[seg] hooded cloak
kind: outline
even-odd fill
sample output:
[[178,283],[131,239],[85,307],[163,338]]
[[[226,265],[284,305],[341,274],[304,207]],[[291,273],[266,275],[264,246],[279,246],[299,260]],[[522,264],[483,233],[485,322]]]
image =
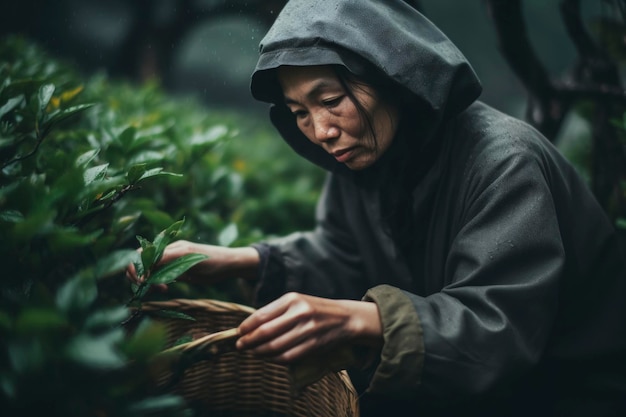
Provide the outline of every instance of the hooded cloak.
[[[385,342],[379,358],[361,374],[352,370],[358,388],[363,390],[361,413],[366,416],[405,408],[410,415],[587,416],[626,415],[626,290],[623,254],[613,227],[581,178],[553,145],[529,125],[479,102],[480,82],[462,53],[427,19],[401,0],[289,0],[260,45],[260,59],[250,81],[253,97],[271,103],[270,118],[285,141],[300,155],[329,171],[316,212],[317,228],[256,244],[262,259],[257,296],[261,305],[290,290],[330,298],[362,299],[378,303]],[[358,76],[380,74],[420,105],[404,109],[400,129],[390,149],[366,172],[352,172],[304,137],[286,107],[276,80],[276,69],[283,65],[341,65]]]

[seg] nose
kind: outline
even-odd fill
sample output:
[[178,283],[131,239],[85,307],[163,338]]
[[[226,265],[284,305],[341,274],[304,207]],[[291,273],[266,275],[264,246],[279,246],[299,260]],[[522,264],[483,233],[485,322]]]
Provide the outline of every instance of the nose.
[[314,133],[315,138],[319,143],[323,143],[338,137],[340,133],[339,127],[334,123],[332,115],[324,114],[324,112],[320,112],[313,115]]

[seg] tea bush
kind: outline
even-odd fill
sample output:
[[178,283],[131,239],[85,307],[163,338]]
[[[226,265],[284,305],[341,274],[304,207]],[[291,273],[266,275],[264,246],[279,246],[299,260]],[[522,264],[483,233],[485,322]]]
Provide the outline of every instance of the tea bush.
[[[127,264],[154,261],[168,240],[183,238],[224,245],[247,244],[264,236],[312,226],[313,210],[323,176],[320,170],[292,155],[276,134],[253,117],[207,108],[192,98],[173,98],[162,91],[156,82],[138,85],[108,79],[105,75],[82,76],[76,69],[47,55],[38,45],[12,35],[0,41],[0,259],[3,271],[0,286],[0,398],[2,415],[93,416],[190,415],[192,411],[180,397],[150,390],[148,359],[165,346],[164,328],[145,318],[130,331],[122,324],[132,315],[129,301],[158,296],[130,286],[123,273]],[[239,301],[246,295],[236,285],[197,288],[174,282],[167,297],[208,297]],[[136,247],[150,247],[154,258],[140,259]],[[180,268],[187,268],[199,259],[188,259]],[[171,274],[161,277],[167,283],[176,278]]]

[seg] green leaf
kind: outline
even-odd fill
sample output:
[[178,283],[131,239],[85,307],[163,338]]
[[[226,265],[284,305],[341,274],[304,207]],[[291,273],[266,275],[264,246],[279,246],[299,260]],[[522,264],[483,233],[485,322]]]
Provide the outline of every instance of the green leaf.
[[152,150],[143,150],[135,155],[130,162],[134,164],[152,163],[161,162],[166,156],[165,152],[159,152]]
[[93,149],[91,150],[86,152],[80,155],[76,160],[75,165],[78,167],[85,166],[91,162],[98,154],[100,150],[101,149]]
[[126,411],[130,415],[134,415],[148,413],[153,413],[161,411],[170,411],[175,409],[179,409],[185,406],[184,400],[180,397],[172,395],[168,395],[164,396],[147,398],[130,405]]
[[220,233],[218,237],[218,242],[220,246],[228,246],[232,244],[236,240],[238,236],[238,227],[233,223],[231,223],[223,229]]
[[147,246],[152,245],[152,242],[141,236],[137,235],[136,238],[139,242],[142,249],[145,249]]
[[1,222],[12,223],[17,223],[25,219],[22,213],[16,210],[6,210],[1,212],[0,213],[0,220]]
[[25,96],[21,95],[20,96],[14,97],[10,99],[1,107],[0,108],[0,119],[14,109],[24,101],[24,97]]
[[[146,284],[142,283],[138,285],[134,283],[131,287],[133,291],[135,299],[139,299],[143,298],[148,291],[150,287]],[[141,276],[144,274],[142,273],[138,273],[137,276]],[[140,270],[138,269],[136,268],[136,270]]]
[[143,265],[144,271],[149,271],[153,266],[156,262],[157,258],[156,255],[157,251],[155,246],[151,243],[148,244],[142,247],[141,256],[141,260]]
[[68,323],[65,317],[60,314],[57,310],[48,308],[33,308],[24,309],[17,318],[15,326],[18,333],[25,334],[38,334],[49,331],[56,331],[67,326]]
[[15,398],[16,390],[15,384],[8,375],[0,374],[0,388],[4,394],[4,395],[12,400]]
[[48,210],[42,203],[42,207],[37,207],[36,211],[29,213],[27,217],[25,217],[23,221],[16,223],[13,232],[14,238],[20,241],[27,241],[38,235],[42,235],[49,232],[52,221],[56,214],[54,211]]
[[123,250],[116,250],[100,259],[95,266],[95,275],[96,279],[101,279],[123,272],[129,265],[139,261],[140,257],[139,253],[135,250],[129,249]]
[[136,132],[136,128],[133,126],[129,126],[120,133],[119,138],[120,141],[125,148],[130,148],[135,138]]
[[181,177],[184,175],[168,172],[163,171],[163,168],[155,168],[153,169],[147,170],[146,172],[142,174],[140,178],[136,181],[138,182],[145,179],[158,176],[166,176]]
[[44,362],[45,353],[42,345],[42,341],[37,339],[29,339],[31,340],[9,341],[6,348],[12,368],[19,373],[25,373],[31,371],[40,370]]
[[50,101],[55,90],[54,84],[44,84],[39,88],[38,97],[39,110],[42,114],[44,112]]
[[184,223],[184,219],[183,219],[172,224],[167,228],[159,233],[155,238],[153,242],[155,249],[155,262],[161,259],[164,250],[176,237],[179,233],[181,228]]
[[136,274],[138,277],[142,277],[145,273],[145,271],[141,262],[137,261],[136,260],[133,264],[135,268]]
[[178,346],[193,341],[193,339],[192,335],[188,334],[186,335],[184,335],[178,339],[174,342],[173,346]]
[[181,275],[189,269],[200,262],[208,258],[208,256],[200,254],[189,254],[180,257],[168,263],[154,273],[149,277],[147,282],[152,285],[161,284],[168,284],[173,282]]
[[155,228],[162,229],[167,227],[173,223],[174,219],[166,212],[160,210],[154,209],[146,209],[141,212],[141,215],[147,219]]
[[59,309],[66,312],[75,311],[82,311],[87,309],[95,300],[97,298],[98,292],[95,282],[91,277],[87,276],[77,275],[67,281],[58,291],[56,295],[56,304]]
[[154,312],[154,315],[161,317],[168,318],[180,319],[192,321],[196,321],[197,320],[193,317],[184,313],[178,311],[172,310],[158,310]]
[[105,164],[99,165],[88,169],[83,173],[83,177],[85,185],[88,185],[97,180],[99,180],[105,177],[109,164],[107,163]]
[[217,140],[225,138],[228,133],[228,128],[224,125],[216,125],[211,127],[207,130],[203,132],[194,134],[190,139],[190,144],[193,146],[201,146],[212,143],[216,142]]
[[137,328],[127,341],[121,347],[125,354],[134,359],[145,359],[162,351],[165,347],[167,339],[167,332],[165,326],[161,323],[156,322],[148,319],[144,319],[139,324]]
[[125,359],[119,351],[117,346],[121,343],[124,337],[124,330],[120,328],[101,335],[95,336],[87,334],[80,334],[71,340],[66,348],[65,353],[69,359],[90,368],[101,369],[122,368],[126,363]]
[[[141,215],[140,211],[129,215],[123,216],[116,219],[112,226],[111,231],[112,233],[116,234],[123,230],[130,230],[137,221]],[[104,200],[103,196],[100,200]]]
[[83,104],[75,106],[70,107],[61,111],[57,113],[48,120],[48,123],[51,125],[57,123],[66,119],[76,114],[94,106],[96,104],[93,103],[89,104]]
[[129,170],[127,174],[127,179],[129,184],[134,184],[138,182],[142,177],[146,171],[147,167],[148,166],[144,163],[145,164],[137,164],[132,166]]
[[76,249],[76,248],[94,244],[98,238],[102,235],[103,230],[97,230],[88,234],[83,233],[75,228],[71,228],[59,228],[52,231],[49,236],[49,240],[51,247],[51,251],[55,254],[61,253]]
[[129,315],[129,309],[123,306],[117,306],[99,310],[89,315],[86,319],[84,325],[87,330],[115,327],[120,325]]

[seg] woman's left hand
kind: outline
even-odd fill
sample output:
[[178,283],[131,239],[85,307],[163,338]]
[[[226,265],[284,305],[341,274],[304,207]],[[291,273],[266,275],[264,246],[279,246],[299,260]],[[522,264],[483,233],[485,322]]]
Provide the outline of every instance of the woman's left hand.
[[239,329],[240,338],[237,342],[237,349],[249,349],[257,355],[269,358],[278,363],[289,364],[312,354],[346,344],[356,344],[377,347],[382,345],[382,329],[377,304],[370,302],[347,300],[337,300],[317,297],[296,293],[288,293],[267,305],[259,309],[240,324]]

